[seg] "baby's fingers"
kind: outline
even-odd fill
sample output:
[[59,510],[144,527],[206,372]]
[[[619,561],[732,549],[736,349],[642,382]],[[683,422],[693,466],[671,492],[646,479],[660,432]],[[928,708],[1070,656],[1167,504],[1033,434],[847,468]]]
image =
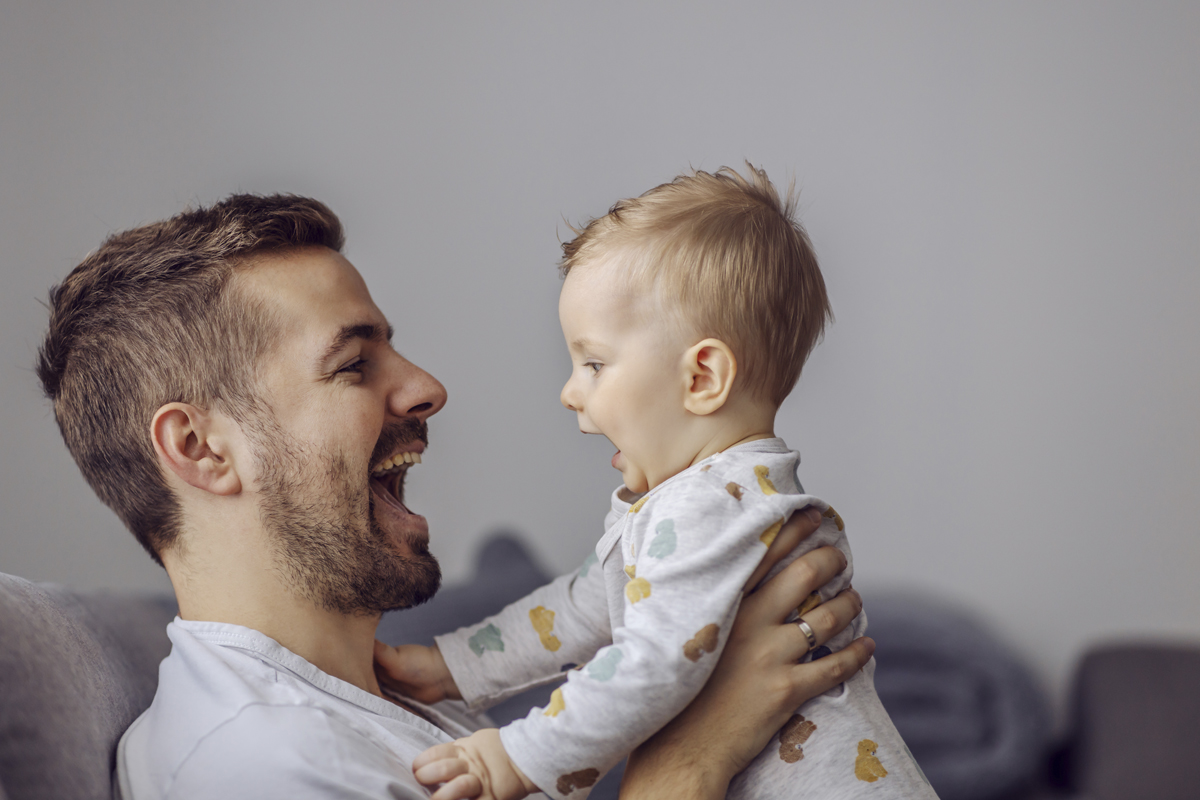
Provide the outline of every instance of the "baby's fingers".
[[414,775],[420,783],[426,786],[431,786],[449,781],[456,777],[467,773],[469,769],[467,762],[463,758],[454,757],[434,761],[414,770]]
[[465,800],[478,797],[482,794],[482,785],[480,780],[477,776],[469,774],[462,774],[442,786],[432,795],[431,800]]
[[420,754],[412,761],[412,767],[414,774],[426,766],[441,761],[462,760],[459,748],[456,743],[451,742],[433,746]]

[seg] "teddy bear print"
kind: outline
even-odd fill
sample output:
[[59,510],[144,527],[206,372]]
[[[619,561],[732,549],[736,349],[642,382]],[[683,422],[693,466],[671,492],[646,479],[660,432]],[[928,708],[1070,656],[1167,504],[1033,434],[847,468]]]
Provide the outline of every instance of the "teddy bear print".
[[780,731],[779,758],[787,763],[794,763],[804,758],[802,746],[811,736],[817,728],[816,724],[797,713],[788,720]]
[[822,598],[818,592],[813,592],[808,596],[796,610],[797,616],[802,616],[818,606],[822,604]]
[[774,495],[778,493],[769,477],[769,468],[762,465],[754,466],[754,472],[757,478],[760,489],[764,495]]
[[677,540],[673,520],[667,519],[659,522],[656,527],[656,535],[647,550],[649,556],[658,559],[663,559],[675,552]]
[[469,647],[477,656],[482,657],[485,651],[494,651],[503,652],[505,648],[500,629],[490,623],[472,635],[468,640]]
[[855,761],[855,775],[859,781],[874,782],[889,774],[875,754],[878,748],[877,743],[865,738],[858,743],[857,748],[858,754]]
[[565,701],[561,687],[556,689],[551,693],[551,698],[549,703],[543,712],[543,716],[555,717],[565,709]]
[[596,658],[587,664],[587,670],[590,677],[599,681],[607,681],[612,679],[623,656],[623,652],[615,646],[609,646],[601,651],[605,654]]
[[833,519],[838,530],[840,531],[844,531],[844,522],[840,515],[835,510],[831,505],[824,511],[822,515],[824,518]]
[[529,616],[533,629],[538,633],[541,644],[548,651],[557,651],[561,646],[560,640],[552,634],[555,616],[555,612],[542,606],[529,610]]
[[683,652],[686,658],[693,662],[697,661],[707,652],[715,652],[719,639],[719,626],[715,624],[709,624],[697,632],[695,636],[683,645]]
[[760,535],[760,541],[769,548],[780,531],[784,523],[782,518],[770,526]]
[[651,584],[646,578],[635,578],[626,584],[625,589],[626,598],[631,605],[643,600],[651,595]]
[[599,771],[595,767],[582,770],[560,776],[557,781],[556,786],[559,793],[565,795],[572,793],[575,789],[591,787],[599,777]]

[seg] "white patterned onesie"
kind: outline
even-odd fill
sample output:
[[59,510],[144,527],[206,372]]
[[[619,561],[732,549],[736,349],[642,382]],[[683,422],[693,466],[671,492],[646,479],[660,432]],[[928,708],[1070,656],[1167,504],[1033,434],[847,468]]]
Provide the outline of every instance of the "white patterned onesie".
[[[820,592],[824,601],[850,584],[852,563],[841,517],[823,501],[803,493],[795,474],[800,457],[777,438],[743,444],[710,457],[667,480],[630,505],[615,493],[604,536],[579,571],[562,577],[480,623],[436,639],[457,686],[472,709],[484,708],[531,687],[567,676],[547,706],[501,729],[501,739],[511,760],[550,797],[583,800],[599,777],[677,714],[697,695],[710,675],[728,635],[746,583],[788,515],[811,504],[823,512],[822,525],[802,546],[803,551],[831,544],[844,551],[850,567]],[[747,770],[733,780],[730,798],[936,798],[874,693],[873,659],[862,671],[837,688],[804,704]],[[865,613],[825,646],[835,651],[866,632]],[[820,648],[808,658],[829,652]]]

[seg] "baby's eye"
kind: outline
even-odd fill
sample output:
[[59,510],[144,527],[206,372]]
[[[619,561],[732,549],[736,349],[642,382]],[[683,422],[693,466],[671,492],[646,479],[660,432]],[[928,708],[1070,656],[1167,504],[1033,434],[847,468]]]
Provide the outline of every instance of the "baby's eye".
[[588,362],[583,365],[592,370],[593,374],[597,374],[601,370],[602,364],[595,362]]

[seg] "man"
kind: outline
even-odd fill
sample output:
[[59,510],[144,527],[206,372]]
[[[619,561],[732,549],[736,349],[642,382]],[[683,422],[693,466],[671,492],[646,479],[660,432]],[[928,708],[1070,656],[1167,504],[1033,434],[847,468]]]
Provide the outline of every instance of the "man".
[[[427,446],[426,421],[447,402],[443,386],[392,349],[390,328],[354,267],[342,255],[341,223],[323,204],[301,197],[236,195],[220,203],[113,236],[51,291],[50,324],[36,367],[67,445],[88,482],[167,572],[176,591],[180,617],[167,628],[174,648],[161,667],[157,698],[121,739],[117,762],[120,792],[128,800],[167,797],[424,797],[427,792],[412,778],[411,760],[427,748],[467,734],[478,724],[451,702],[431,707],[382,692],[373,669],[374,633],[382,611],[420,604],[436,593],[441,575],[428,547],[428,524],[404,505],[405,474]],[[823,641],[858,612],[849,598],[816,627]],[[823,690],[836,676],[832,667],[801,691],[792,677],[793,699]],[[857,669],[870,655],[864,648],[842,658],[838,669]]]

